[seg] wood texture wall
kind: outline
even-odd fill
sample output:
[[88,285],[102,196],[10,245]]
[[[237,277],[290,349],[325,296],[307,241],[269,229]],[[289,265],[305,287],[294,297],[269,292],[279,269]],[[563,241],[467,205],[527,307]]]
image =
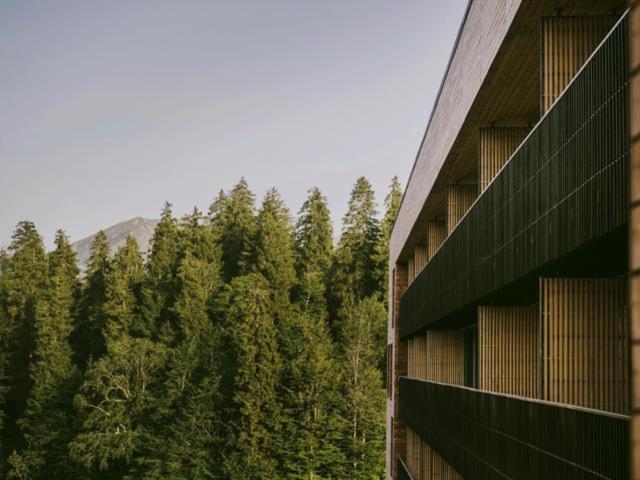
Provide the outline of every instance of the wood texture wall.
[[419,244],[414,247],[414,266],[415,270],[414,279],[420,273],[426,264],[428,260],[428,249],[426,244]]
[[426,335],[426,380],[457,385],[464,385],[464,332],[459,330],[429,330]]
[[490,128],[481,128],[479,132],[478,157],[479,159],[478,172],[479,176],[480,192],[484,190],[504,165],[525,137],[529,129],[522,127],[492,127]]
[[427,379],[426,368],[427,357],[426,354],[426,336],[417,336],[407,340],[408,356],[408,372],[407,376],[411,378],[423,379]]
[[473,184],[452,184],[447,186],[447,234],[450,234],[455,228],[463,216],[464,216],[475,200],[477,196],[477,185]]
[[415,264],[414,257],[409,257],[407,264],[408,272],[408,284],[410,285],[415,278]]
[[462,480],[462,477],[441,457],[425,442],[409,428],[407,428],[407,458],[406,464],[412,475],[415,480]]
[[437,220],[430,220],[427,224],[427,253],[428,259],[431,259],[435,253],[440,247],[446,238],[447,236],[447,226],[445,221]]
[[624,279],[543,278],[540,284],[542,324],[543,399],[624,414],[629,413],[629,311],[627,302],[626,283]]
[[482,306],[478,308],[479,379],[479,389],[533,398],[537,398],[538,382],[538,346],[539,324],[539,305],[523,307]]
[[616,17],[612,16],[600,16],[560,17],[543,17],[542,22],[542,95],[541,102],[542,114],[547,111],[570,82],[578,71],[615,23]]

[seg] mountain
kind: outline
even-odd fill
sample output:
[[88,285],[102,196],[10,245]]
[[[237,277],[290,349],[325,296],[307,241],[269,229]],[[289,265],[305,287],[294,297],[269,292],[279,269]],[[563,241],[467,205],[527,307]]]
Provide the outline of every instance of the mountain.
[[[145,252],[148,246],[154,230],[159,220],[155,219],[146,219],[141,217],[137,217],[132,219],[118,223],[103,230],[107,237],[108,242],[113,253],[125,241],[128,235],[133,235],[137,241],[142,252]],[[79,266],[83,271],[90,254],[90,248],[96,234],[94,234],[81,240],[74,242],[72,246],[76,252]]]

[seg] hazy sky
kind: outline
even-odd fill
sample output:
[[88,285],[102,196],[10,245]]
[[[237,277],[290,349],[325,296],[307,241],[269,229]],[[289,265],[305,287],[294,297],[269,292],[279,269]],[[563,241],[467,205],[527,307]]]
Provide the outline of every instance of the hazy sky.
[[7,245],[15,224],[22,219],[33,220],[49,246],[56,228],[64,228],[75,241],[117,222],[137,216],[157,217],[165,199],[171,201],[178,216],[197,206],[205,210],[220,188],[229,189],[243,174],[259,199],[269,187],[277,186],[293,214],[297,212],[309,187],[318,186],[326,194],[338,229],[353,182],[360,174],[369,177],[381,202],[393,174],[405,184],[449,57],[467,0],[256,0],[200,1],[194,0],[62,1],[0,0],[0,246]]

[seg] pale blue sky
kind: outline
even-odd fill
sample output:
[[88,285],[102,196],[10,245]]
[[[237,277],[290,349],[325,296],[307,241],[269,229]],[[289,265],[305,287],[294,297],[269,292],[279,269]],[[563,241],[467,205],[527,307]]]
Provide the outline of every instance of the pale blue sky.
[[34,221],[49,246],[56,228],[64,228],[75,241],[99,229],[136,216],[157,217],[165,199],[173,202],[177,216],[197,205],[205,210],[220,188],[228,189],[244,174],[259,200],[269,187],[277,186],[293,213],[297,213],[309,187],[318,186],[328,197],[337,229],[356,177],[367,175],[382,201],[392,174],[406,182],[466,6],[466,0],[325,0],[321,1],[281,0],[194,0],[62,1],[0,0],[0,201],[0,245],[6,245],[16,223],[23,218]]

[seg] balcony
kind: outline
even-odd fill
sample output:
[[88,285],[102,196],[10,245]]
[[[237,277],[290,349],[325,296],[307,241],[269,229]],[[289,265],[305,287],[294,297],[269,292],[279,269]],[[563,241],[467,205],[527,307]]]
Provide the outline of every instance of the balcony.
[[415,432],[466,479],[556,479],[560,480],[579,479],[627,479],[629,475],[629,417],[625,416],[542,401],[402,377],[399,381],[400,420]]
[[[403,295],[400,303],[399,332],[403,339],[472,307],[495,293],[558,268],[558,262],[598,241],[609,238],[623,239],[628,215],[629,142],[628,137],[628,29],[626,15],[618,23],[560,97],[520,146]],[[617,244],[608,251],[624,252],[627,248]]]

